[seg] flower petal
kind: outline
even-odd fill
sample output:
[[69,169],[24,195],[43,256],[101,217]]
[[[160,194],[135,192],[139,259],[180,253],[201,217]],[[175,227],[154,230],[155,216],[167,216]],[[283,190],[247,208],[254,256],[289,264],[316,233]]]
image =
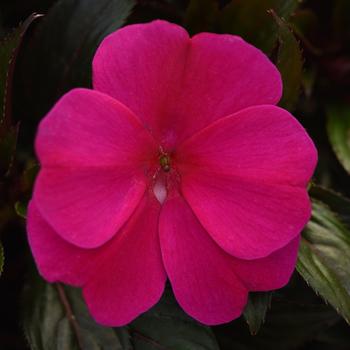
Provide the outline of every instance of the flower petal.
[[177,151],[177,161],[183,172],[192,171],[206,171],[239,177],[256,181],[305,187],[311,178],[317,162],[317,152],[312,141],[298,121],[288,112],[278,107],[265,105],[247,108],[235,114],[217,121],[199,132],[182,144]]
[[191,48],[185,64],[185,70],[182,78],[180,94],[173,100],[172,119],[167,125],[177,127],[176,132],[179,136],[179,140],[183,140],[197,131],[202,129],[214,121],[250,106],[265,104],[276,104],[280,99],[282,92],[282,84],[280,74],[277,69],[262,52],[239,37],[225,34],[201,33],[191,38]]
[[256,259],[264,257],[281,248],[298,235],[311,216],[310,202],[305,188],[314,170],[317,159],[316,149],[303,128],[289,113],[275,106],[258,106],[249,108],[215,122],[190,138],[179,147],[175,159],[176,164],[182,176],[182,189],[185,197],[202,224],[221,247],[233,256],[244,259]]
[[93,81],[95,89],[107,93],[128,106],[166,147],[171,148],[180,141],[217,119],[228,115],[248,106],[260,104],[276,104],[280,98],[282,89],[280,74],[275,67],[262,52],[236,36],[207,33],[198,34],[190,40],[186,31],[177,25],[158,20],[150,23],[126,26],[107,37],[99,47],[93,61]]
[[154,140],[129,110],[118,102],[101,93],[83,89],[76,89],[64,96],[41,122],[36,141],[36,148],[42,167],[36,182],[33,196],[40,213],[59,235],[68,241],[81,247],[90,248],[101,245],[111,238],[127,220],[139,202],[146,188],[146,172],[157,153],[157,149]]
[[247,291],[235,274],[231,256],[226,253],[213,241],[200,224],[183,198],[178,195],[171,195],[164,204],[160,216],[160,238],[163,261],[176,298],[183,309],[191,316],[204,324],[213,325],[228,322],[239,316],[242,312],[247,300]]
[[288,245],[276,251],[270,255],[264,258],[255,260],[248,260],[234,259],[235,272],[249,291],[267,291],[282,288],[288,283],[295,268],[300,238],[299,236],[291,241]]
[[153,195],[147,194],[136,211],[117,237],[117,241],[112,243],[111,251],[109,257],[95,270],[95,274],[84,287],[83,294],[91,313],[98,323],[110,326],[123,326],[158,302],[164,290],[166,279],[166,274],[164,269],[159,245],[158,224],[160,205]]
[[159,120],[168,117],[163,113],[167,113],[165,104],[170,97],[177,93],[179,80],[186,58],[189,42],[189,35],[182,27],[163,21],[156,20],[150,23],[130,25],[120,29],[105,38],[96,52],[93,62],[93,81],[94,89],[107,93],[126,105],[140,118],[146,127],[156,134]]
[[95,260],[98,250],[91,250],[79,248],[63,240],[42,217],[33,200],[28,205],[27,224],[27,230],[29,243],[35,260],[40,273],[47,281],[52,282],[60,281],[75,286],[81,286],[87,281],[88,277],[91,273],[91,270],[95,268],[96,260]]
[[58,281],[77,286],[84,286],[84,294],[92,315],[101,323],[115,326],[124,325],[152,306],[159,300],[164,288],[166,277],[160,252],[158,232],[158,219],[160,207],[157,201],[153,198],[145,196],[132,216],[116,237],[103,246],[96,249],[82,249],[68,243],[57,235],[41,216],[33,201],[29,205],[27,228],[29,241],[35,259],[41,275],[50,282]]
[[232,176],[226,177],[213,173],[204,173],[182,176],[182,191],[200,222],[217,243],[227,252],[233,256],[242,259],[257,259],[265,257],[286,245],[299,234],[310,218],[311,212],[310,201],[306,189],[298,187],[279,185],[274,185],[245,180],[241,178],[236,178]]
[[54,168],[44,168],[40,172],[36,180],[33,198],[41,214],[60,236],[69,242],[83,248],[94,248],[103,244],[115,235],[130,216],[138,204],[146,188],[145,182],[131,176],[128,172],[111,169],[88,168],[84,169]]
[[40,123],[36,139],[36,152],[42,166],[47,167],[67,167],[71,168],[84,167],[118,167],[130,169],[145,168],[149,161],[157,151],[157,147],[152,137],[144,128],[132,112],[119,102],[108,96],[96,91],[85,89],[73,89],[61,98],[47,115]]

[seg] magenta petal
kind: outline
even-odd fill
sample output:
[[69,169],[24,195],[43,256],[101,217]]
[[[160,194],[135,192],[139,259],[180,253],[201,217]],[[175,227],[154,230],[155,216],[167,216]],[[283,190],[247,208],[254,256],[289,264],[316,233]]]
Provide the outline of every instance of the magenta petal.
[[260,104],[276,104],[280,98],[282,89],[280,74],[274,66],[262,52],[236,36],[202,33],[189,39],[187,32],[179,26],[160,20],[149,23],[126,26],[107,37],[99,47],[93,61],[93,80],[95,89],[107,93],[122,102],[137,114],[148,128],[166,144],[170,147],[217,119],[249,106]]
[[234,256],[243,259],[256,259],[264,257],[281,248],[298,235],[309,219],[311,211],[309,199],[305,188],[314,170],[317,159],[316,150],[311,140],[302,127],[289,113],[275,106],[256,106],[244,110],[216,122],[194,135],[180,146],[176,157],[176,161],[182,176],[182,191],[201,223],[223,249]]
[[126,221],[137,205],[146,187],[145,171],[156,154],[157,150],[153,139],[129,110],[118,102],[103,94],[91,90],[77,89],[64,96],[41,122],[36,141],[36,148],[42,167],[36,182],[33,197],[41,214],[57,233],[68,241],[81,247],[96,247],[104,243],[112,237]]
[[298,236],[310,217],[311,213],[310,201],[306,189],[298,187],[278,185],[255,182],[229,176],[225,177],[212,173],[202,173],[191,176],[187,175],[182,177],[182,188],[184,195],[201,223],[217,243],[227,252],[235,257],[243,259],[254,259],[263,258],[286,245],[294,238]]
[[305,187],[312,175],[317,161],[317,152],[315,146],[303,127],[290,113],[278,107],[265,105],[248,108],[214,123],[199,132],[180,146],[177,152],[177,158],[183,171],[206,171],[254,180],[254,181]]
[[130,108],[142,121],[146,127],[151,129],[153,133],[157,133],[159,120],[166,117],[167,109],[165,105],[170,97],[177,93],[179,80],[182,73],[189,43],[189,37],[187,33],[182,27],[163,21],[156,20],[150,23],[129,25],[111,34],[103,40],[96,53],[93,62],[93,84],[95,89],[106,93],[120,101]]
[[164,290],[166,278],[159,245],[158,222],[160,206],[159,202],[153,197],[146,195],[137,209],[126,225],[111,244],[108,258],[98,262],[95,269],[95,273],[83,289],[83,294],[91,313],[98,323],[110,326],[121,326],[127,324],[140,314],[146,311],[159,300]]
[[50,282],[59,281],[77,286],[84,286],[84,295],[92,315],[101,323],[113,326],[117,326],[126,324],[151,307],[159,300],[164,288],[166,277],[162,261],[159,244],[158,229],[159,203],[153,198],[145,197],[128,222],[113,239],[101,247],[94,249],[82,249],[68,243],[57,235],[43,219],[36,208],[35,203],[31,202],[28,213],[28,238],[35,259],[41,275]]
[[162,209],[160,219],[160,240],[164,264],[176,298],[183,309],[191,316],[204,324],[213,325],[228,322],[239,316],[242,312],[247,300],[247,290],[235,275],[232,258],[222,250],[215,243],[204,230],[183,198],[179,196],[172,196],[165,203]]
[[118,167],[133,170],[143,167],[147,164],[146,159],[152,158],[157,151],[157,147],[151,135],[147,132],[133,113],[123,105],[109,96],[96,91],[85,89],[74,89],[62,97],[40,123],[36,139],[36,152],[42,166],[47,167],[67,167],[71,168],[84,167]]
[[50,282],[61,281],[76,286],[80,286],[84,284],[95,267],[96,262],[97,250],[92,250],[82,249],[70,244],[61,238],[42,217],[33,201],[31,201],[28,208],[27,221],[28,240],[35,260],[40,273],[44,278]]
[[41,214],[59,235],[67,241],[80,247],[93,248],[101,245],[110,239],[128,219],[138,204],[146,188],[145,182],[130,176],[127,172],[123,172],[113,169],[88,168],[84,169],[54,168],[44,168],[40,172],[36,180],[33,198]]
[[168,119],[168,126],[175,126],[180,140],[185,138],[216,120],[231,114],[249,106],[265,104],[276,104],[280,99],[282,92],[282,84],[280,74],[277,69],[262,52],[237,36],[208,33],[201,33],[191,38],[191,48],[187,57],[185,73],[181,82],[181,94],[174,99],[172,120]]
[[282,288],[287,284],[295,268],[300,238],[299,236],[291,241],[288,245],[276,251],[270,255],[264,258],[255,260],[246,260],[234,259],[235,272],[242,281],[249,291],[267,291]]

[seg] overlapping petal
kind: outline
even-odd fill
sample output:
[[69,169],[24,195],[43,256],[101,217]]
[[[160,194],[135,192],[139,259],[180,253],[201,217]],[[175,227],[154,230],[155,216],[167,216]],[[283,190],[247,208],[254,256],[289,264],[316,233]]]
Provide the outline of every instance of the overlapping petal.
[[176,298],[180,305],[189,315],[203,323],[211,325],[228,322],[240,315],[247,301],[247,290],[235,274],[232,258],[217,245],[204,230],[188,205],[180,195],[171,195],[164,204],[161,214],[159,226],[161,246],[164,264]]
[[119,100],[136,113],[157,138],[170,148],[174,146],[180,141],[217,119],[226,116],[246,107],[261,104],[276,104],[281,96],[282,87],[279,72],[262,52],[236,36],[207,33],[199,34],[190,39],[184,29],[176,25],[163,21],[155,21],[148,24],[128,26],[110,35],[103,41],[94,58],[93,67],[94,88],[109,94]]
[[260,291],[271,290],[283,287],[289,280],[294,269],[298,250],[299,238],[295,239],[286,246],[264,258],[255,260],[243,260],[235,258],[225,252],[215,243],[202,226],[185,200],[179,195],[173,193],[165,203],[160,216],[160,240],[164,264],[176,298],[185,311],[200,322],[210,325],[224,323],[236,318],[242,313],[246,303],[248,291]]
[[42,167],[68,167],[72,168],[83,167],[117,167],[127,169],[131,172],[146,166],[150,158],[156,157],[157,146],[151,136],[140,123],[137,117],[125,106],[109,96],[93,90],[85,89],[73,89],[61,98],[41,122],[39,126],[35,144],[37,154]]
[[36,182],[34,192],[34,200],[40,212],[58,234],[68,241],[79,246],[91,248],[99,246],[111,238],[126,221],[136,207],[146,188],[146,172],[151,162],[157,155],[157,149],[153,139],[136,118],[126,107],[106,95],[91,90],[77,89],[64,96],[55,106],[41,123],[36,140],[36,149],[42,168]]
[[32,201],[29,207],[28,218],[28,235],[35,260],[41,274],[50,282],[59,281],[78,286],[83,286],[85,299],[94,318],[102,324],[111,325],[124,325],[148,309],[158,301],[163,291],[166,278],[160,251],[158,232],[158,219],[160,206],[155,198],[147,194],[141,201],[136,211],[117,235],[103,246],[95,249],[84,249],[74,246],[62,239],[42,217]]
[[282,288],[288,283],[295,268],[296,263],[300,237],[297,237],[284,247],[263,258],[254,260],[248,260],[234,259],[234,269],[235,273],[240,279],[249,291],[267,291]]
[[264,105],[247,108],[227,117],[223,118],[197,133],[177,148],[176,160],[179,164],[181,171],[208,171],[222,175],[232,175],[247,180],[270,183],[305,187],[312,175],[317,161],[317,151],[312,141],[300,123],[287,111],[278,107],[269,105]]
[[49,282],[55,282],[60,281],[75,286],[82,286],[88,279],[91,274],[96,263],[96,258],[103,248],[91,249],[83,249],[75,246],[62,239],[44,219],[40,213],[33,200],[29,203],[27,217],[27,228],[28,238],[36,264],[41,275]]
[[182,176],[182,191],[202,224],[222,248],[234,256],[245,259],[254,259],[261,258],[284,246],[298,235],[309,219],[311,211],[309,199],[305,188],[314,170],[317,157],[315,147],[303,128],[289,113],[275,106],[259,106],[246,109],[216,122],[201,131],[183,143],[177,151],[176,162]]

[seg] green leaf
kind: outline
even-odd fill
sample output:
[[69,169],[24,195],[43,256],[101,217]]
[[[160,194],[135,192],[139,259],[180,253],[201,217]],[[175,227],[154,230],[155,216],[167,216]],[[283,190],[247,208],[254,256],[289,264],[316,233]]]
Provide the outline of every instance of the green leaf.
[[197,33],[204,32],[213,31],[213,27],[216,21],[219,14],[219,9],[217,0],[191,0],[187,8],[185,15],[184,21],[184,25],[192,35]]
[[113,328],[103,327],[95,323],[89,314],[85,304],[82,299],[80,290],[70,287],[63,286],[58,284],[49,284],[45,282],[38,276],[33,276],[24,291],[23,309],[24,311],[22,320],[26,337],[30,345],[32,350],[56,350],[61,349],[78,350],[124,350],[117,334]]
[[210,328],[198,323],[184,313],[178,305],[170,291],[166,291],[159,303],[128,326],[115,329],[98,325],[91,317],[82,298],[80,290],[59,284],[49,284],[45,282],[35,273],[31,278],[24,291],[23,306],[23,324],[26,337],[33,350],[81,349],[88,350],[144,350],[157,348],[172,350],[219,350],[216,340]]
[[272,294],[271,292],[257,292],[255,293],[250,293],[249,296],[248,302],[245,308],[244,312],[244,316],[248,324],[250,331],[251,335],[256,335],[258,332],[261,326],[265,321],[266,313],[271,304],[271,300]]
[[303,349],[302,345],[313,338],[317,333],[326,329],[337,321],[339,317],[334,310],[326,305],[310,304],[288,300],[274,295],[268,315],[264,324],[257,335],[251,336],[247,328],[245,323],[242,319],[236,320],[226,325],[214,327],[214,331],[219,343],[220,350],[288,350]]
[[343,223],[347,225],[348,229],[350,226],[350,200],[342,195],[334,191],[321,186],[316,185],[312,185],[309,190],[309,194],[315,199],[319,201],[326,203],[330,210],[336,213],[340,218]]
[[167,289],[164,294],[160,302],[152,309],[137,319],[130,325],[130,329],[133,340],[135,350],[152,350],[156,349],[179,350],[219,350],[216,340],[210,328],[200,324],[184,313],[175,300],[169,289]]
[[27,211],[27,209],[28,203],[25,203],[18,201],[15,204],[15,210],[17,215],[25,219],[26,219]]
[[53,105],[59,97],[69,90],[75,87],[90,87],[92,76],[91,66],[93,56],[98,46],[105,36],[121,27],[125,22],[135,4],[135,0],[58,0],[41,22],[33,39],[27,46],[22,58],[18,80],[25,81],[26,85],[17,90],[18,94],[17,98],[22,102],[15,113],[22,115],[27,115],[28,128],[32,128],[30,120],[38,121]]
[[340,163],[341,163],[348,173],[350,173],[350,106],[347,104],[338,103],[333,105],[329,107],[327,112],[328,116],[328,120],[327,129],[329,139],[333,149]]
[[278,26],[272,17],[268,12],[268,10],[273,9],[278,16],[287,20],[296,9],[301,2],[297,0],[267,0],[263,1],[259,0],[233,0],[223,9],[221,21],[221,30],[226,33],[230,33],[242,36],[246,40],[261,49],[265,52],[270,53],[276,43],[278,32]]
[[299,97],[302,80],[303,64],[303,59],[301,50],[299,44],[291,30],[286,22],[278,17],[277,15],[273,14],[274,17],[279,28],[278,33],[278,40],[279,44],[277,56],[277,67],[281,73],[283,84],[283,94],[279,105],[288,110],[292,111]]
[[[311,219],[304,231],[300,247],[297,266],[297,270],[314,290],[336,309],[339,314],[343,316],[349,323],[350,317],[350,231],[339,215],[330,209],[329,203],[329,197],[333,198],[333,206],[334,204],[334,196],[337,196],[337,201],[342,202],[341,196],[331,193],[328,198],[325,196],[322,203],[319,199],[313,199],[313,211]],[[349,205],[349,200],[343,199],[344,205]]]

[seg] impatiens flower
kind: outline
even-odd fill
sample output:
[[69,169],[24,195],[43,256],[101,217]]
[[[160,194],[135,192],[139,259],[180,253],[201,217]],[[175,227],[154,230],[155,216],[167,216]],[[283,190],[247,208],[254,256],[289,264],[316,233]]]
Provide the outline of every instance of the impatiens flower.
[[83,294],[92,315],[101,324],[117,326],[126,324],[155,304],[160,299],[168,278],[178,302],[187,313],[204,324],[220,324],[238,317],[246,304],[248,291],[265,291],[280,288],[288,282],[295,265],[300,233],[310,216],[310,204],[306,187],[315,167],[317,157],[315,147],[303,128],[291,114],[275,105],[280,99],[282,86],[279,72],[263,53],[236,36],[202,33],[190,38],[184,28],[162,21],[155,21],[147,24],[130,25],[109,35],[99,47],[93,61],[93,89],[75,89],[63,96],[41,122],[36,139],[36,151],[41,164],[28,214],[28,231],[30,244],[41,275],[49,281],[59,281],[83,288]]

